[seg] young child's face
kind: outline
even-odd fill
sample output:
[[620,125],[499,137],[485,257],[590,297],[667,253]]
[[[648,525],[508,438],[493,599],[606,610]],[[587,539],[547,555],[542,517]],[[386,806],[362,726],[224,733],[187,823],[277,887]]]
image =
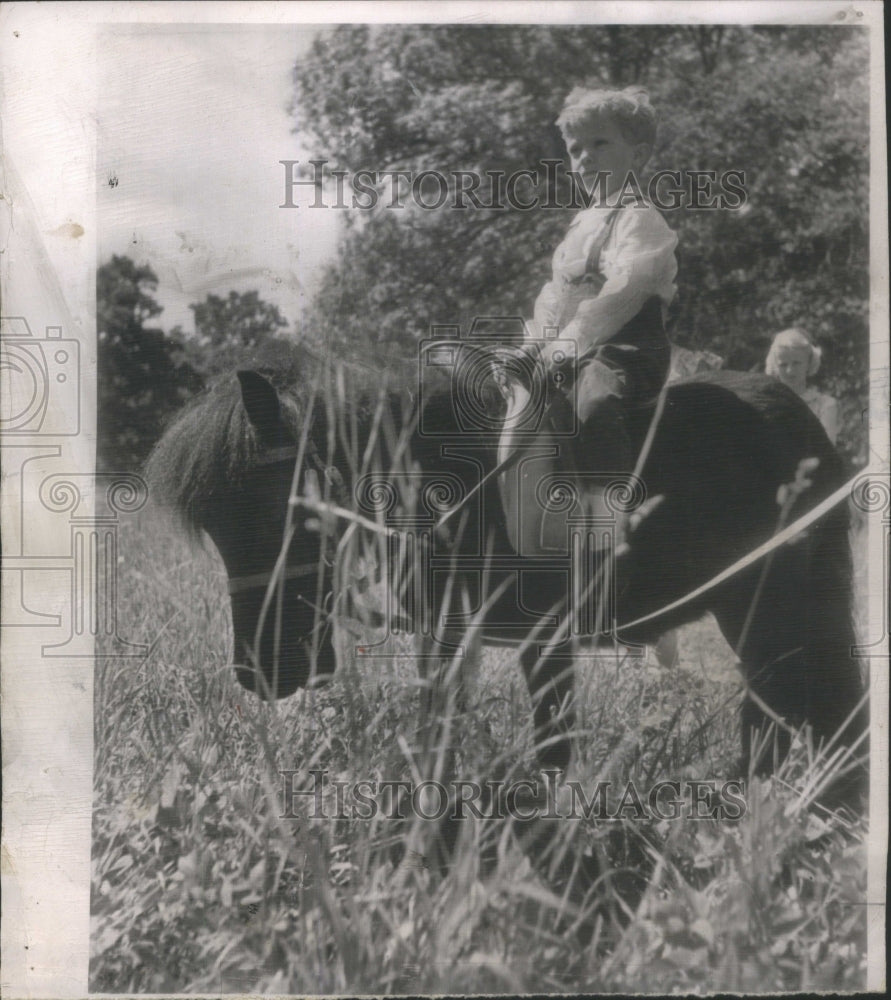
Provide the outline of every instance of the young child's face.
[[807,376],[810,364],[810,352],[805,348],[792,348],[786,347],[779,350],[774,362],[775,374],[784,384],[797,391],[802,391],[806,386]]
[[629,171],[639,171],[646,161],[649,151],[645,144],[632,144],[624,135],[617,121],[610,115],[601,113],[564,132],[564,138],[571,162],[571,168],[579,174],[589,189],[593,185],[597,172],[608,173],[607,194],[613,194],[621,188]]

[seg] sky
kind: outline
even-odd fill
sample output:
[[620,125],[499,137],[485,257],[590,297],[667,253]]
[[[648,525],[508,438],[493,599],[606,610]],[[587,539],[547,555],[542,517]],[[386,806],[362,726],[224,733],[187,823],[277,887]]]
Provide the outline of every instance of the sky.
[[110,28],[99,51],[97,117],[98,257],[101,264],[117,253],[150,265],[160,280],[154,297],[165,308],[157,322],[166,330],[178,325],[191,332],[194,320],[188,306],[208,295],[256,289],[263,298],[276,304],[293,328],[319,278],[320,268],[333,252],[337,237],[337,215],[332,209],[311,209],[309,192],[294,209],[283,209],[284,169],[279,159],[307,160],[311,155],[286,108],[292,96],[292,70],[320,29],[314,25],[121,25]]

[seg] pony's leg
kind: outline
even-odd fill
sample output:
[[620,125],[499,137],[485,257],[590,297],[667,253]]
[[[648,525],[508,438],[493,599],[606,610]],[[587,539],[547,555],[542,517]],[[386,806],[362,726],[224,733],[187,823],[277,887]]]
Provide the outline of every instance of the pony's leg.
[[431,686],[431,694],[435,696],[436,710],[443,719],[450,712],[460,724],[474,703],[474,697],[482,659],[482,622],[475,617],[475,600],[460,572],[453,576],[453,589],[450,599],[452,609],[459,612],[464,625],[446,625],[441,621],[437,631],[444,655]]
[[572,701],[574,690],[574,659],[570,656],[550,654],[533,643],[529,648],[523,651],[520,658],[533,704],[534,738],[537,756],[543,767],[565,770],[569,764],[572,750],[571,733],[575,723],[575,713]]
[[778,724],[775,751],[759,763],[760,772],[768,771],[787,754],[791,739],[790,731],[809,723],[815,742],[831,740],[852,716],[841,737],[842,743],[852,744],[864,730],[865,714],[856,710],[862,694],[859,666],[850,653],[853,641],[848,588],[842,562],[839,573],[809,557],[807,541],[779,551],[754,608],[753,604],[757,573],[723,593],[713,609],[724,634],[741,661],[749,690],[771,710],[767,712],[751,697],[746,698],[742,712],[744,760],[750,762],[754,735],[779,717],[786,725]]
[[480,627],[469,627],[463,630],[443,627],[434,650],[441,654],[422,659],[420,673],[424,689],[421,702],[423,743],[434,756],[445,748],[447,768],[453,770],[458,752],[465,743],[468,715],[476,703],[475,697],[482,656],[482,636]]
[[666,669],[674,669],[679,663],[678,637],[678,629],[670,629],[662,634],[652,647],[659,665]]
[[[788,595],[778,594],[779,604],[769,605],[767,580],[755,605],[758,574],[750,574],[720,594],[713,607],[714,614],[725,638],[736,654],[747,688],[741,709],[742,768],[747,771],[755,764],[755,772],[762,775],[772,773],[788,752],[798,707],[790,690],[793,673],[799,675],[803,651],[797,623],[797,610],[789,605]],[[762,746],[764,734],[774,726],[774,742],[755,762],[752,758],[754,748]],[[798,688],[798,698],[804,698],[804,689]]]
[[456,695],[456,710],[463,715],[474,709],[478,701],[478,685],[482,664],[482,637],[480,628],[475,628],[468,631],[464,638],[465,652],[459,669],[458,688]]
[[440,658],[429,672],[426,705],[426,716],[432,720],[447,721],[452,728],[460,724],[475,702],[474,695],[482,657],[482,646],[478,628],[460,636],[456,634],[450,638],[450,645],[461,648],[461,653]]
[[[472,710],[475,703],[473,699],[482,651],[481,631],[477,627],[463,631],[444,629],[440,637],[445,655],[422,660],[421,675],[424,685],[421,702],[420,747],[414,763],[423,780],[437,779],[448,787],[450,782],[469,772],[459,766],[463,748],[467,747],[467,713]],[[455,851],[466,822],[450,809],[438,820],[429,820],[414,828],[409,848],[423,854],[432,866],[444,874],[454,862]],[[495,855],[490,860],[494,866]]]

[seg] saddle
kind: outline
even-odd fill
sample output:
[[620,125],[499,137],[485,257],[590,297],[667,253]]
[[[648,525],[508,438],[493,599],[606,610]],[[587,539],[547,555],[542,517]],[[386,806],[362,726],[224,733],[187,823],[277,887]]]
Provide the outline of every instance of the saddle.
[[[592,410],[589,396],[584,426],[577,427],[577,414],[568,390],[583,369],[566,364],[545,367],[537,341],[495,350],[494,376],[504,398],[507,411],[499,448],[499,482],[510,540],[518,554],[534,556],[566,551],[571,521],[616,517],[626,511],[627,502],[637,492],[629,477],[643,444],[670,367],[671,348],[665,333],[662,301],[653,295],[617,334],[588,351],[578,362],[620,374],[621,391],[608,391]],[[534,417],[530,427],[530,406]]]
[[[492,375],[505,401],[506,410],[498,450],[498,483],[509,541],[518,555],[532,557],[570,556],[572,524],[615,522],[624,500],[629,495],[629,478],[594,471],[578,452],[575,430],[576,417],[566,392],[550,393],[530,431],[527,411],[541,390],[532,380],[544,378],[542,363],[538,360],[536,344],[519,348],[498,349]],[[628,423],[637,451],[642,444],[656,400],[628,412]],[[531,355],[537,365],[528,364]]]

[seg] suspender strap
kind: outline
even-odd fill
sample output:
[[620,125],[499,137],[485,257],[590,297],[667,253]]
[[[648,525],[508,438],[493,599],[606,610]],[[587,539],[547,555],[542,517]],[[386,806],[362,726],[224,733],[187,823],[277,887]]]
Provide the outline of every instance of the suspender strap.
[[616,206],[611,211],[599,235],[593,242],[587,256],[585,276],[599,274],[599,265],[602,252],[612,233],[614,225],[622,206]]

